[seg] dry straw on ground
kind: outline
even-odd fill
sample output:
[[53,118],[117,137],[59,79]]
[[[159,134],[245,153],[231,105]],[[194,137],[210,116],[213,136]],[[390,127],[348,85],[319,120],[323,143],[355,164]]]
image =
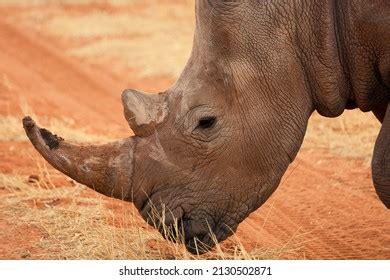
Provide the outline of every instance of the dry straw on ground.
[[83,193],[85,187],[78,184],[72,187],[62,187],[53,185],[45,170],[40,176],[41,180],[32,184],[27,182],[25,177],[0,174],[0,186],[4,187],[6,191],[1,197],[2,203],[0,209],[1,217],[6,217],[11,222],[33,226],[39,229],[43,236],[36,245],[41,254],[32,255],[31,258],[57,259],[271,259],[293,254],[302,244],[292,242],[280,248],[270,250],[260,247],[247,251],[237,237],[233,236],[231,245],[227,247],[219,245],[212,252],[199,256],[188,253],[184,246],[164,240],[157,231],[141,225],[137,212],[123,203],[119,211],[111,211],[107,205],[111,203],[99,196],[93,197],[86,197]]

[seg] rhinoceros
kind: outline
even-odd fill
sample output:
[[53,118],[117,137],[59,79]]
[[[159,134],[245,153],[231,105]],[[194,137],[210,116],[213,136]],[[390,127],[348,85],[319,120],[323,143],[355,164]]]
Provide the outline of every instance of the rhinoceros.
[[168,228],[174,224],[184,235],[183,242],[192,253],[199,243],[205,245],[197,251],[204,252],[233,233],[237,227],[251,212],[260,207],[275,190],[288,166],[294,159],[302,143],[310,115],[315,111],[326,117],[337,117],[346,109],[359,109],[365,112],[372,111],[382,124],[375,146],[372,164],[373,181],[377,194],[386,207],[390,205],[390,1],[359,0],[347,1],[231,1],[196,1],[196,26],[190,58],[175,84],[163,92],[150,94],[131,89],[126,90],[121,94],[125,117],[135,136],[103,145],[78,145],[69,143],[45,129],[38,127],[30,117],[24,117],[23,123],[26,134],[40,154],[54,167],[75,180],[92,188],[102,194],[134,203],[144,219],[150,222],[153,211],[159,214]]

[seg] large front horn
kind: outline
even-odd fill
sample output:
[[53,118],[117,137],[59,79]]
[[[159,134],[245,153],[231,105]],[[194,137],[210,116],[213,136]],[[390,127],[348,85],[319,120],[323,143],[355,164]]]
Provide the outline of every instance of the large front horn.
[[137,136],[146,136],[150,135],[154,131],[158,124],[162,123],[166,117],[168,113],[167,102],[165,94],[147,94],[131,89],[127,89],[122,94],[122,102],[123,104],[125,117],[128,122],[130,127]]
[[373,158],[372,163],[372,173],[374,185],[377,193],[379,197],[386,207],[390,209],[390,103],[389,103],[383,120],[381,129],[377,138],[375,145]]
[[39,128],[30,117],[23,118],[23,125],[27,135],[34,146],[43,157],[55,168],[77,181],[88,186],[105,195],[127,200],[132,199],[131,186],[131,179],[133,170],[134,144],[134,140],[132,137],[103,145],[76,145],[68,143],[62,138],[52,134],[51,132],[43,128]]

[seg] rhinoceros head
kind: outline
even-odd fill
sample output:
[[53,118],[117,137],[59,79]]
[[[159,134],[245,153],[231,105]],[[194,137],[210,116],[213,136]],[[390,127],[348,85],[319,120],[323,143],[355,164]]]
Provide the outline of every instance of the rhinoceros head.
[[144,218],[161,229],[161,218],[158,223],[152,218],[159,214],[166,226],[175,225],[184,235],[184,240],[188,249],[194,251],[198,244],[198,252],[203,251],[214,245],[213,233],[219,242],[234,232],[240,222],[263,203],[276,188],[288,165],[296,155],[303,138],[308,118],[312,110],[311,100],[296,81],[302,79],[297,64],[288,51],[287,35],[280,31],[276,25],[271,26],[264,20],[266,12],[245,7],[245,13],[239,3],[215,3],[212,8],[207,0],[197,3],[197,23],[192,54],[177,82],[170,89],[158,94],[148,94],[133,90],[125,90],[122,95],[125,117],[136,136],[100,146],[80,146],[71,144],[39,127],[28,116],[23,120],[26,133],[36,148],[51,165],[76,180],[104,194],[133,202]]

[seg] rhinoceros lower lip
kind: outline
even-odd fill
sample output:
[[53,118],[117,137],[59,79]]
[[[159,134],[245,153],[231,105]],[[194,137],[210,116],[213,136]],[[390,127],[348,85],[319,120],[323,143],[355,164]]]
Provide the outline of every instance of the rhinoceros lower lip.
[[201,254],[205,253],[210,250],[215,246],[215,243],[210,232],[210,230],[205,228],[200,231],[198,230],[195,232],[192,225],[198,222],[190,219],[182,218],[177,220],[177,222],[172,224],[166,225],[163,229],[159,228],[160,232],[164,238],[172,242],[177,243],[184,244],[189,252],[193,254]]
[[187,240],[186,240],[185,244],[186,248],[190,253],[195,254],[203,254],[211,250],[215,245],[215,243],[211,236],[213,236],[209,233],[201,235],[198,235]]
[[171,213],[171,217],[167,214],[162,215],[162,209],[166,207],[161,206],[157,207],[150,200],[144,204],[140,212],[143,218],[151,225],[157,229],[164,238],[172,242],[184,244],[189,252],[193,254],[202,254],[212,249],[215,245],[215,238],[211,232],[213,231],[205,220],[195,220],[188,217],[181,207],[177,207],[172,210],[167,212]]
[[211,250],[216,244],[220,238],[224,239],[224,236],[219,236],[214,234],[215,226],[211,227],[211,225],[206,221],[187,219],[186,220],[185,215],[180,221],[178,228],[181,233],[183,237],[181,241],[185,244],[186,248],[190,253],[195,254],[203,254]]

